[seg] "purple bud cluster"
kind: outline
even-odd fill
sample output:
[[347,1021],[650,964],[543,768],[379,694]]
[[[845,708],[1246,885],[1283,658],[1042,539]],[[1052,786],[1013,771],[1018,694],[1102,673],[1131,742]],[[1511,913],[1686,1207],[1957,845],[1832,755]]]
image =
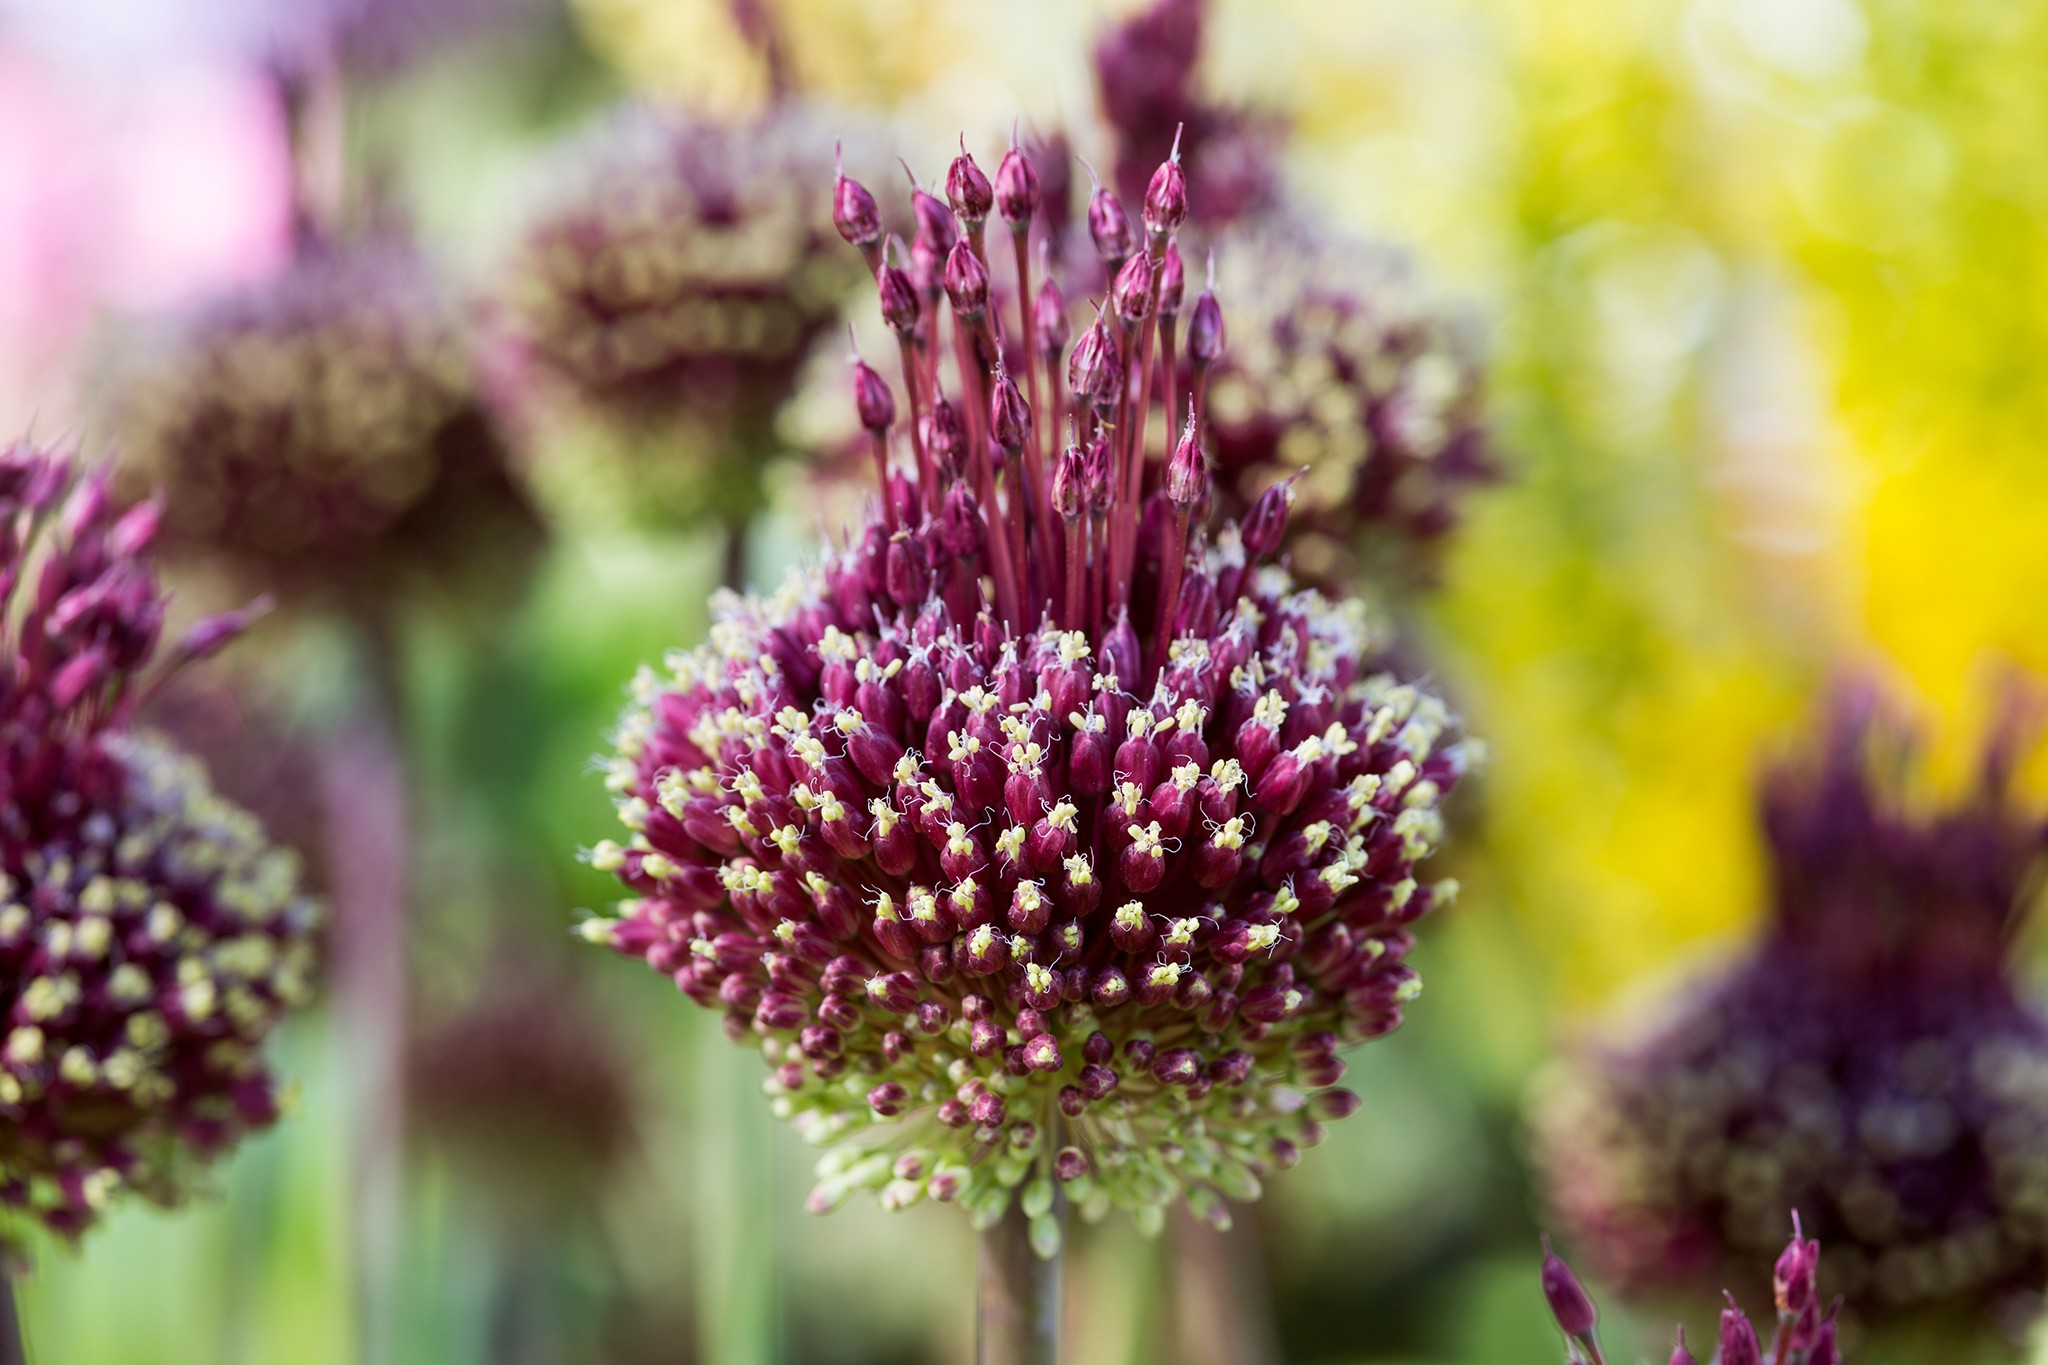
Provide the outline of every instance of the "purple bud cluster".
[[[1821,1245],[1803,1237],[1798,1214],[1793,1214],[1793,1237],[1777,1260],[1773,1280],[1776,1328],[1767,1352],[1754,1325],[1732,1294],[1723,1293],[1727,1306],[1719,1314],[1718,1352],[1712,1359],[1723,1365],[1841,1365],[1837,1321],[1841,1300],[1823,1310],[1816,1287]],[[1596,1330],[1598,1310],[1570,1267],[1551,1249],[1546,1236],[1541,1274],[1543,1296],[1566,1343],[1565,1365],[1606,1365]],[[1681,1327],[1677,1332],[1668,1365],[1697,1365]]]
[[174,322],[126,366],[115,417],[129,474],[142,487],[163,490],[165,540],[182,551],[203,550],[247,567],[265,584],[332,587],[395,555],[431,559],[475,528],[480,536],[528,515],[506,464],[503,442],[482,398],[457,313],[421,257],[394,241],[330,250],[315,248],[280,275],[209,303]]
[[[544,434],[536,475],[553,501],[674,522],[752,512],[761,501],[761,466],[778,448],[773,427],[812,347],[830,332],[862,269],[840,238],[879,258],[883,222],[871,194],[843,176],[834,190],[831,134],[809,110],[779,103],[747,122],[679,120],[636,111],[612,117],[572,147],[562,191],[536,213],[501,271],[494,317],[499,352],[518,380],[505,386],[510,402]],[[573,455],[550,461],[552,449],[570,449]]]
[[[1570,1062],[1537,1097],[1537,1145],[1555,1209],[1602,1269],[1639,1285],[1700,1284],[1769,1249],[1773,1209],[1795,1207],[1830,1248],[1830,1284],[1866,1320],[1938,1310],[1989,1329],[2022,1327],[2048,1271],[2048,1229],[2036,1212],[2048,1201],[2048,1018],[2022,999],[2013,981],[2012,944],[2048,839],[2048,824],[2009,790],[2018,736],[2008,729],[1990,746],[1977,787],[1947,809],[1909,798],[1889,776],[1907,772],[1908,735],[1865,691],[1837,697],[1817,764],[1779,768],[1764,786],[1763,822],[1773,859],[1774,898],[1760,938],[1738,958],[1682,995],[1647,1032],[1604,1040]],[[1799,1268],[1780,1266],[1780,1294],[1806,1295]]]
[[[1022,288],[1001,308],[953,284],[977,253],[972,218],[944,249],[962,268],[922,296],[901,344],[909,397],[893,469],[879,429],[885,504],[850,542],[770,598],[722,597],[710,643],[638,678],[608,777],[628,836],[591,854],[630,891],[615,916],[588,921],[588,937],[645,961],[765,1053],[774,1107],[828,1152],[812,1202],[821,1212],[866,1188],[895,1208],[926,1198],[963,1204],[984,1225],[1018,1198],[1044,1241],[1056,1190],[1090,1216],[1120,1205],[1154,1228],[1176,1198],[1215,1224],[1360,1103],[1341,1088],[1342,1048],[1391,1031],[1418,990],[1409,925],[1455,892],[1416,876],[1443,836],[1442,803],[1470,756],[1441,700],[1376,670],[1363,607],[1300,588],[1272,561],[1287,522],[1284,490],[1211,536],[1199,410],[1159,462],[1142,439],[1159,315],[1151,284],[1134,285],[1061,356],[1013,378],[992,333],[1028,325]],[[1091,213],[1128,270],[1162,265],[1185,205],[1178,166],[1167,165],[1137,233],[1111,196]],[[963,402],[948,400],[938,362],[947,305]],[[1062,401],[1070,379],[1072,421],[1037,418],[1027,391]],[[879,373],[861,368],[855,396],[880,421]],[[921,206],[920,238],[935,244],[955,228]],[[979,207],[977,181],[956,161],[961,205]],[[887,310],[893,265],[876,274]]]
[[[167,1204],[188,1193],[203,1165],[279,1115],[279,1085],[260,1049],[284,1011],[310,994],[316,912],[301,892],[294,857],[270,845],[255,819],[212,793],[199,766],[130,722],[148,690],[162,632],[166,598],[143,558],[158,533],[161,511],[154,503],[117,513],[100,475],[78,476],[68,459],[19,445],[0,455],[0,602],[8,607],[0,643],[0,1069],[0,1200],[62,1235],[83,1231],[124,1190]],[[170,652],[169,668],[211,651],[242,622],[240,615],[199,622]]]

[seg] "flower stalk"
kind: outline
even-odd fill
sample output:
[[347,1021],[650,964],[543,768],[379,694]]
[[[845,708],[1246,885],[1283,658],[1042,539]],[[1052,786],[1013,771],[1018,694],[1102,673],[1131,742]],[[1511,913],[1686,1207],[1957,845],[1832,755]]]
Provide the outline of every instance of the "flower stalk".
[[[1059,1361],[1064,1237],[1055,1237],[1048,1256],[1034,1242],[1034,1221],[1017,1201],[1012,1203],[999,1221],[982,1233],[979,1251],[976,1365],[1055,1365]],[[1065,1198],[1056,1194],[1054,1208],[1048,1215],[1056,1229],[1065,1222]]]

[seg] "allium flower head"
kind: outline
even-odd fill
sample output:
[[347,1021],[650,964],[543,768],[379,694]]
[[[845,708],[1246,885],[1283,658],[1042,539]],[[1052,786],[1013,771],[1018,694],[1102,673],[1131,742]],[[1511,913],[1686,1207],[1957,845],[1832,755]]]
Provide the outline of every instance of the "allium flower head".
[[[294,858],[270,845],[254,818],[213,794],[200,767],[129,721],[148,688],[164,616],[164,595],[141,556],[155,536],[159,509],[147,503],[117,517],[100,476],[78,477],[66,459],[20,445],[0,455],[0,599],[12,603],[0,641],[0,1012],[0,1198],[60,1234],[81,1232],[124,1190],[164,1204],[183,1196],[208,1162],[278,1116],[280,1087],[260,1048],[286,1008],[306,999],[314,959],[315,910],[300,892]],[[173,651],[171,667],[213,651],[241,626],[240,616],[201,621]]]
[[[1989,746],[1977,786],[1949,807],[1909,799],[1903,783],[1910,736],[1865,693],[1846,692],[1837,699],[1816,761],[1775,771],[1764,787],[1761,815],[1773,862],[1773,898],[1759,940],[1731,965],[1698,985],[1645,1034],[1596,1045],[1547,1088],[1537,1111],[1539,1146],[1557,1210],[1604,1272],[1640,1286],[1709,1282],[1734,1263],[1768,1253],[1788,1207],[1830,1252],[1820,1292],[1842,1292],[1866,1318],[1945,1308],[1974,1323],[2003,1323],[2033,1310],[2048,1263],[2048,1228],[2037,1212],[2048,1197],[2048,1021],[2016,993],[2010,952],[2048,839],[2048,825],[2008,789],[2017,736],[2008,729]],[[1778,1296],[1795,1307],[1813,1299],[1811,1269],[1795,1258],[1779,1265]]]
[[[609,120],[576,149],[579,167],[560,198],[538,214],[504,268],[497,312],[501,337],[521,376],[511,390],[537,422],[573,418],[608,440],[577,444],[573,468],[538,471],[546,486],[566,496],[603,497],[667,521],[751,514],[760,499],[760,465],[777,447],[773,424],[813,343],[835,326],[840,307],[861,275],[861,256],[847,250],[842,234],[879,260],[881,223],[865,190],[842,176],[835,188],[832,133],[800,105],[780,103],[745,121],[676,120],[637,110]],[[592,470],[592,457],[617,466]]]
[[1196,216],[1213,232],[1270,208],[1279,196],[1276,149],[1282,130],[1277,120],[1206,98],[1198,90],[1197,74],[1207,16],[1207,0],[1155,0],[1103,34],[1093,57],[1100,110],[1116,141],[1115,179],[1118,192],[1134,205],[1142,202],[1154,171],[1176,146],[1187,168]]
[[[1491,479],[1478,347],[1460,320],[1431,297],[1405,253],[1333,235],[1298,221],[1272,217],[1217,240],[1212,285],[1230,307],[1229,349],[1209,380],[1220,508],[1240,517],[1266,487],[1295,476],[1295,568],[1316,581],[1328,581],[1362,562],[1369,569],[1427,573],[1429,551],[1456,523],[1459,502],[1471,487]],[[1200,374],[1199,299],[1190,318],[1189,349],[1193,369]]]
[[[822,1210],[865,1188],[895,1207],[926,1198],[964,1203],[980,1225],[1001,1216],[1018,1189],[1042,1252],[1059,1236],[1049,1212],[1060,1192],[1091,1215],[1120,1204],[1152,1227],[1178,1196],[1214,1223],[1358,1103],[1338,1088],[1340,1047],[1393,1029],[1416,990],[1407,925],[1451,894],[1415,875],[1442,835],[1441,803],[1468,757],[1440,700],[1374,670],[1363,608],[1298,587],[1272,559],[1285,513],[1277,494],[1246,525],[1207,530],[1203,418],[1178,402],[1171,464],[1148,458],[1144,430],[1164,378],[1151,299],[1082,331],[1067,362],[1006,368],[999,335],[1024,328],[1028,287],[952,314],[955,365],[941,367],[942,304],[926,309],[902,336],[903,414],[884,456],[887,497],[849,544],[769,598],[723,597],[710,643],[638,678],[610,773],[629,838],[593,854],[632,891],[617,917],[590,921],[589,937],[647,961],[766,1054],[775,1106],[829,1153],[812,1204]],[[1138,247],[1155,263],[1172,242],[1164,235]]]
[[409,558],[439,563],[451,547],[530,536],[530,515],[512,481],[496,429],[482,403],[461,327],[425,262],[394,241],[331,249],[313,248],[281,275],[207,304],[172,324],[126,366],[115,414],[130,475],[140,486],[163,490],[165,539],[174,549],[223,555],[265,582],[294,588],[361,587],[363,574]]
[[566,974],[531,961],[529,952],[499,953],[475,996],[458,1009],[443,1011],[414,1042],[409,1059],[409,1109],[421,1129],[516,1212],[559,1217],[565,1208],[585,1207],[637,1141],[634,1084],[606,1027]]

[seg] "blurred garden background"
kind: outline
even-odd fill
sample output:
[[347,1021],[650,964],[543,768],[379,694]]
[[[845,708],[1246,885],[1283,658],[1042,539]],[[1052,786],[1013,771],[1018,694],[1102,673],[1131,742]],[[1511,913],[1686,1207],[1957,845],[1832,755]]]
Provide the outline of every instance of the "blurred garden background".
[[[1405,639],[1492,754],[1455,803],[1448,861],[1464,894],[1423,928],[1416,960],[1428,985],[1400,1032],[1357,1053],[1347,1082],[1365,1101],[1232,1234],[1261,1247],[1272,1359],[1328,1365],[1537,1365],[1560,1357],[1535,1277],[1545,1216],[1524,1116],[1561,1046],[1733,948],[1766,901],[1756,775],[1805,731],[1831,678],[1873,672],[1928,722],[1938,776],[1961,783],[2005,669],[2048,673],[2048,82],[2048,5],[1977,0],[1444,0],[1209,0],[1197,81],[1206,98],[1273,119],[1285,191],[1311,218],[1412,252],[1419,279],[1482,338],[1492,482],[1467,494],[1430,589],[1394,598]],[[822,500],[803,462],[810,394],[747,434],[741,490],[720,487],[716,461],[606,448],[578,419],[506,405],[525,509],[465,533],[489,543],[457,573],[431,558],[318,592],[280,584],[281,607],[172,719],[281,827],[299,811],[318,879],[350,876],[295,747],[351,723],[352,695],[380,696],[396,729],[395,815],[410,838],[400,979],[384,983],[406,1058],[396,1226],[365,1228],[354,1203],[366,1106],[344,988],[287,1026],[278,1052],[296,1107],[217,1172],[218,1197],[173,1212],[127,1206],[72,1251],[40,1245],[20,1294],[33,1359],[66,1365],[304,1362],[934,1362],[966,1358],[971,1233],[946,1210],[803,1212],[811,1155],[758,1102],[760,1065],[656,976],[573,943],[574,913],[616,893],[581,857],[614,823],[596,764],[635,666],[701,637],[723,578],[770,586],[807,551]],[[354,215],[418,244],[462,333],[488,337],[518,299],[504,279],[536,214],[573,191],[590,135],[623,99],[715,120],[747,117],[783,82],[814,102],[810,161],[828,180],[835,134],[879,187],[898,149],[928,178],[962,133],[990,164],[1017,115],[1109,168],[1091,57],[1129,7],[1067,0],[358,0],[340,18],[280,0],[0,0],[0,432],[69,438],[93,456],[138,446],[136,361],[205,301],[287,269],[312,139],[332,133]],[[1077,1361],[1207,1360],[1168,1287],[1184,1269],[1116,1217],[1074,1250]],[[298,30],[348,24],[346,104],[280,101],[280,57]],[[238,601],[232,569],[198,560],[173,580],[190,602]],[[519,364],[476,342],[486,397],[522,383]],[[1615,1359],[1637,1358],[1626,1309],[1607,1293]],[[363,1340],[363,1297],[389,1305],[389,1339]],[[2031,761],[2021,786],[2048,795],[2048,767]],[[422,543],[458,534],[434,513]]]

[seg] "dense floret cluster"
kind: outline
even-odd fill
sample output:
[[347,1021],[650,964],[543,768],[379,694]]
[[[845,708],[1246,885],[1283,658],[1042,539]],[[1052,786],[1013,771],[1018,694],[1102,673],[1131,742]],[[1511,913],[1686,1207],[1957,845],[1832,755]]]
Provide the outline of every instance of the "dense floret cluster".
[[[1177,1196],[1215,1223],[1355,1106],[1337,1050],[1395,1027],[1417,988],[1407,926],[1451,894],[1416,877],[1443,834],[1442,803],[1470,756],[1440,700],[1378,671],[1362,607],[1298,587],[1271,559],[1283,538],[1289,494],[1279,487],[1211,539],[1198,512],[1209,498],[1204,419],[1194,410],[1166,462],[1147,458],[1143,427],[1171,371],[1156,347],[1161,277],[1187,203],[1179,165],[1162,165],[1147,196],[1142,239],[1106,189],[1090,209],[1115,301],[1067,350],[1065,323],[1032,289],[1021,249],[1014,314],[990,301],[988,218],[1028,232],[1038,177],[1014,145],[991,182],[963,151],[947,175],[948,202],[918,191],[919,252],[944,262],[935,299],[884,249],[871,256],[885,316],[898,335],[911,419],[898,427],[895,391],[874,369],[855,363],[855,399],[887,496],[852,543],[769,599],[724,597],[710,643],[640,676],[610,771],[629,839],[594,852],[632,891],[616,917],[589,921],[589,936],[647,961],[768,1056],[775,1107],[825,1144],[816,1208],[872,1188],[894,1207],[927,1197],[964,1203],[981,1225],[1000,1217],[1020,1189],[1042,1251],[1057,1241],[1056,1199],[1095,1213],[1120,1204],[1152,1227]],[[835,198],[841,232],[862,249],[883,244],[877,209],[860,186],[843,178]],[[1033,339],[1017,379],[1002,361],[1004,328]],[[1054,421],[1036,421],[1025,391],[1047,394]],[[942,357],[950,305],[951,379]]]
[[2048,1251],[2048,1021],[2016,991],[2010,954],[2048,835],[2048,825],[2009,791],[2014,736],[1993,743],[1978,787],[1950,809],[1912,804],[1890,775],[1904,770],[1905,736],[1862,693],[1839,700],[1817,766],[1779,770],[1764,790],[1763,821],[1774,863],[1774,897],[1761,938],[1734,963],[1696,986],[1645,1034],[1597,1044],[1547,1087],[1538,1109],[1540,1147],[1558,1212],[1605,1272],[1639,1284],[1699,1283],[1767,1247],[1780,1209],[1798,1208],[1807,1228],[1830,1245],[1830,1281],[1865,1316],[1948,1308],[1976,1325],[2012,1325],[2035,1310]]
[[[77,477],[67,459],[21,446],[0,455],[0,596],[13,604],[0,641],[0,1109],[0,1198],[60,1234],[82,1231],[124,1190],[165,1204],[182,1197],[208,1162],[278,1116],[280,1085],[260,1049],[286,1009],[308,998],[315,959],[316,911],[300,890],[294,857],[270,845],[254,818],[214,795],[198,765],[130,724],[158,646],[166,600],[141,556],[155,536],[159,510],[148,503],[117,517],[99,476]],[[173,653],[172,667],[214,651],[243,624],[235,616],[201,621]]]
[[505,525],[528,526],[524,502],[510,476],[502,443],[481,399],[462,330],[425,262],[394,241],[335,248],[311,247],[281,275],[207,304],[171,325],[127,368],[116,414],[128,464],[138,484],[163,491],[166,539],[180,550],[200,550],[246,564],[265,582],[288,587],[358,585],[363,571],[399,554],[435,561],[471,535],[496,540]]

